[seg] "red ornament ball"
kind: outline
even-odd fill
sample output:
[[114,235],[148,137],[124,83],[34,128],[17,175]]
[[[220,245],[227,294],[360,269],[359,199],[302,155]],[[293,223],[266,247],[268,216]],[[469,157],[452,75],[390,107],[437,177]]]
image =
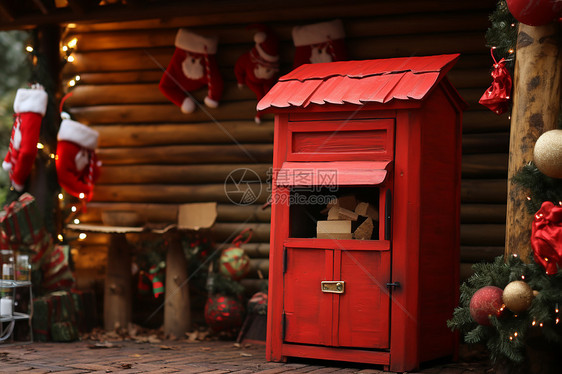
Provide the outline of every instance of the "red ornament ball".
[[239,280],[245,277],[248,273],[250,269],[250,260],[243,249],[238,247],[231,247],[222,251],[221,255],[219,259],[219,272],[226,277],[235,280]]
[[475,322],[481,325],[491,325],[489,317],[493,315],[495,316],[499,316],[501,312],[503,304],[502,299],[503,290],[501,288],[493,286],[485,286],[475,292],[470,301],[469,307],[471,316]]
[[219,294],[208,297],[204,311],[205,320],[209,327],[215,332],[234,330],[239,328],[242,324],[244,311],[243,305],[236,299]]
[[554,0],[507,0],[507,5],[511,13],[518,21],[527,25],[536,26],[545,25],[556,20],[560,15],[560,4]]

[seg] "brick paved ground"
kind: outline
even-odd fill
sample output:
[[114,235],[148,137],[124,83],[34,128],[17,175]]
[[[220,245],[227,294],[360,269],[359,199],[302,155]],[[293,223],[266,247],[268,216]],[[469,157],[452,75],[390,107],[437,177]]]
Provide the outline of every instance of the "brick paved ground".
[[[181,341],[170,341],[153,344],[130,341],[119,341],[108,343],[108,348],[93,348],[98,342],[88,340],[71,343],[35,343],[24,345],[0,345],[0,373],[44,373],[61,372],[65,374],[92,373],[151,373],[250,374],[254,373],[273,374],[288,372],[316,374],[346,374],[350,373],[373,374],[383,373],[380,367],[348,363],[305,360],[291,360],[287,363],[274,363],[265,361],[264,345],[248,345],[237,348],[232,342],[216,341],[193,342]],[[422,369],[417,373],[432,374],[467,374],[494,373],[484,361],[482,354],[465,349],[461,351],[461,356],[473,362],[465,362],[438,364]]]

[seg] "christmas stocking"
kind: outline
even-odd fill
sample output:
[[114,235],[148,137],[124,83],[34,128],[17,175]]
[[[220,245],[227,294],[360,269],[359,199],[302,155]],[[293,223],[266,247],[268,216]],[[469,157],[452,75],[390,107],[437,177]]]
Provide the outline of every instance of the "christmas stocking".
[[180,29],[176,35],[175,44],[176,48],[168,67],[161,79],[159,87],[162,93],[171,101],[180,108],[183,113],[192,113],[195,109],[195,104],[189,93],[206,85],[209,91],[203,102],[209,107],[214,108],[218,107],[223,89],[223,83],[215,57],[217,46],[217,39],[198,35],[185,29]]
[[23,189],[26,181],[32,169],[37,152],[37,145],[39,138],[41,122],[47,108],[48,95],[39,84],[30,89],[18,89],[14,103],[15,120],[14,121],[8,152],[2,164],[4,170],[8,171],[11,182],[14,188],[20,193]]
[[[278,63],[279,59],[277,38],[270,31],[265,29],[265,27],[260,27],[263,29],[254,35],[255,46],[249,51],[241,56],[237,61],[235,65],[235,74],[239,87],[246,85],[256,94],[257,101],[261,100],[276,82],[276,74],[279,69]],[[256,123],[261,123],[260,114],[257,113],[255,119]]]
[[93,189],[95,181],[99,175],[99,169],[102,163],[97,158],[95,151],[98,140],[98,132],[78,122],[68,119],[63,119],[57,137],[58,142],[57,149],[56,167],[59,185],[70,195],[90,201],[93,195]]
[[347,53],[344,41],[345,34],[341,20],[331,21],[301,26],[297,26],[293,28],[292,33],[293,41],[296,48],[293,69],[303,64],[310,63],[317,63],[347,60]]

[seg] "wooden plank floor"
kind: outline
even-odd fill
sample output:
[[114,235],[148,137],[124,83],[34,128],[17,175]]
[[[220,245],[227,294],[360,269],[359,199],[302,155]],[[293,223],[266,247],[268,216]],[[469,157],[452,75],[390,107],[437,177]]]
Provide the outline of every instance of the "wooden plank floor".
[[[261,345],[245,345],[238,347],[231,342],[221,341],[208,341],[192,343],[185,341],[165,341],[155,344],[130,341],[120,341],[111,343],[109,348],[92,348],[97,342],[85,340],[71,343],[34,343],[23,345],[0,345],[0,373],[49,373],[58,372],[66,374],[91,373],[186,373],[209,374],[250,374],[254,373],[271,374],[283,373],[334,374],[346,374],[350,373],[373,374],[384,373],[381,367],[349,363],[305,360],[293,359],[286,363],[274,363],[265,361],[265,347]],[[460,361],[453,363],[435,363],[415,372],[429,374],[494,373],[484,353],[461,345]]]

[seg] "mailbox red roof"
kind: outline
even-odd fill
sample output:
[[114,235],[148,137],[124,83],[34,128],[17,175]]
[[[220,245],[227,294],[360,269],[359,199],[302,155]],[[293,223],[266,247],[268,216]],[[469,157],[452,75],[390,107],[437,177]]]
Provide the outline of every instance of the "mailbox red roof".
[[280,78],[278,82],[257,105],[257,110],[263,110],[277,108],[299,107],[304,108],[311,104],[323,105],[328,104],[351,104],[362,105],[368,103],[385,103],[395,100],[422,101],[433,87],[437,85],[459,58],[459,54],[446,54],[448,55],[424,56],[356,61],[347,61],[301,65],[296,69]]

